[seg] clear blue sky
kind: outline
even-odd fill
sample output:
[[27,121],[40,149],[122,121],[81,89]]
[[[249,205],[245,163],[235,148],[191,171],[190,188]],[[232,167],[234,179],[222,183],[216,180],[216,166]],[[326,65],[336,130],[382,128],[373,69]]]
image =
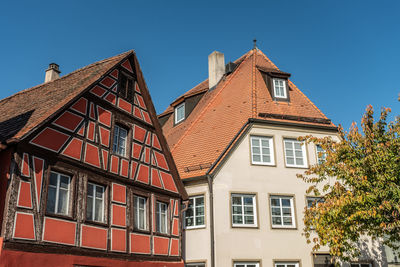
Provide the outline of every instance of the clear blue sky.
[[372,104],[377,111],[381,106],[391,107],[395,115],[400,114],[399,104],[397,100],[399,92],[398,79],[400,72],[400,1],[307,1],[269,1],[153,1],[149,0],[143,1],[54,1],[3,1],[0,10],[0,68],[1,74],[0,99],[43,82],[45,70],[50,62],[58,63],[64,75],[78,68],[131,49],[136,51],[157,111],[162,112],[172,100],[207,77],[207,55],[215,50],[225,53],[225,61],[234,60],[251,49],[253,38],[257,38],[259,48],[281,69],[292,74],[292,81],[334,122],[348,128],[353,120],[359,122],[367,104]]

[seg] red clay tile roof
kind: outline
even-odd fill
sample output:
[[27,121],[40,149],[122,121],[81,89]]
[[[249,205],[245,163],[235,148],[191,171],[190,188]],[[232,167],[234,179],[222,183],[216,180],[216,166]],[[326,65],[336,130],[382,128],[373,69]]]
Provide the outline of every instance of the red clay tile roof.
[[[253,49],[236,61],[239,65],[234,72],[223,77],[214,90],[207,91],[185,121],[175,126],[173,120],[175,116],[170,116],[162,128],[169,145],[179,172],[182,179],[205,175],[211,166],[217,159],[242,127],[250,118],[264,120],[291,123],[298,123],[312,125],[321,125],[334,128],[336,126],[290,81],[288,82],[290,102],[274,101],[271,96],[262,75],[259,69],[283,73],[258,49]],[[162,115],[166,115],[174,110],[171,105]],[[209,81],[204,81],[196,87],[186,93],[188,93],[201,85],[207,84]]]
[[7,98],[0,100],[0,143],[11,138],[20,139],[25,135],[42,123],[54,113],[65,105],[85,89],[104,75],[107,71],[126,57],[130,55],[134,51],[129,51],[122,54],[97,62],[75,71],[60,78],[19,92]]

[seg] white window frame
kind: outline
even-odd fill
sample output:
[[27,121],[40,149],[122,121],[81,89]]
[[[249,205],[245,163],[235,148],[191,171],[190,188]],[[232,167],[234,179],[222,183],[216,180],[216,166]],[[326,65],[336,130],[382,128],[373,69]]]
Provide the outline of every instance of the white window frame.
[[[193,207],[192,205],[193,213],[193,226],[187,226],[186,223],[186,211],[185,214],[185,228],[188,229],[192,229],[201,228],[205,227],[205,218],[206,220],[205,213],[205,199],[204,195],[199,195],[195,196],[189,197],[189,200],[193,199]],[[197,225],[197,222],[196,218],[199,217],[204,217],[203,224],[201,224]],[[202,207],[203,209],[203,215],[197,215],[197,208],[201,208]],[[199,198],[203,198],[203,205],[197,205],[197,199],[201,199]],[[189,210],[189,207],[188,208]]]
[[[258,226],[257,209],[257,207],[256,194],[248,193],[231,193],[231,223],[232,227],[246,227],[253,228]],[[244,207],[249,205],[244,205],[244,200],[243,202],[244,197],[251,197],[253,201],[252,208],[253,206],[253,224],[246,224],[245,222],[245,218]],[[234,214],[234,206],[238,206],[237,204],[233,204],[233,197],[241,197],[241,205],[242,213],[240,214]],[[236,216],[241,215],[242,217],[242,223],[234,223],[234,215]]]
[[[274,146],[273,137],[261,136],[250,136],[251,157],[251,160],[252,164],[261,165],[268,165],[270,166],[275,165]],[[269,143],[269,150],[270,162],[264,162],[263,159],[264,153],[263,155],[262,147],[263,149],[262,142],[263,140],[267,140]],[[256,161],[253,159],[254,151],[253,140],[259,140],[259,146],[258,146],[260,153],[259,152],[260,160],[261,161]]]
[[[147,221],[147,215],[148,217],[147,210],[147,198],[142,196],[134,195],[134,204],[136,198],[136,204],[134,207],[134,216],[135,221],[134,225],[136,229],[141,230],[147,231],[148,230]],[[138,211],[143,210],[144,218],[144,228],[140,228],[140,223],[139,225],[140,219],[140,214],[142,214]],[[141,209],[140,206],[140,200],[144,200],[144,209]]]
[[295,265],[295,267],[299,267],[299,262],[288,262],[284,261],[286,262],[276,262],[274,263],[274,267],[278,267],[280,265],[284,265],[282,266],[287,267],[289,265]]
[[[158,233],[168,234],[168,204],[163,202],[157,201],[156,202],[156,220],[157,218],[158,217],[158,220],[156,225],[156,229]],[[161,207],[163,205],[165,205],[166,209],[165,208],[165,213],[163,213]],[[165,218],[165,223],[162,225],[162,216],[166,217]],[[162,226],[165,228],[165,231],[162,231]],[[158,216],[157,215],[158,213]]]
[[234,262],[234,267],[242,266],[247,267],[250,265],[255,265],[256,267],[260,267],[260,263],[258,262],[250,262],[246,261],[248,262]]
[[[54,214],[69,215],[69,207],[71,188],[71,184],[72,180],[71,176],[57,172],[53,171],[51,171],[49,179],[49,182],[48,187],[50,187],[55,188],[56,192],[55,201],[55,210],[51,211],[48,212],[50,212]],[[67,204],[66,209],[66,213],[58,212],[59,196],[59,194],[60,190],[64,190],[65,189],[60,189],[61,176],[69,177],[68,178],[69,180],[67,192],[67,197],[66,202]],[[51,174],[52,173],[53,173],[57,175],[57,185],[55,186],[50,184]],[[47,202],[49,197],[47,191]],[[46,211],[48,211],[47,209],[47,203],[46,206]]]
[[[185,118],[185,102],[182,103],[175,107],[174,114],[175,112],[175,124],[176,124],[184,120]],[[180,109],[183,108],[183,116],[182,118],[178,118],[178,110]]]
[[321,146],[317,144],[315,147],[316,151],[317,159],[317,164],[321,164],[326,161],[326,152]]
[[[273,195],[270,195],[269,198],[270,212],[271,224],[272,228],[296,228],[296,217],[294,203],[294,196]],[[290,201],[290,207],[291,213],[292,225],[284,225],[283,222],[283,218],[289,216],[284,216],[283,214],[283,210],[282,199],[289,199]],[[279,202],[280,206],[279,205],[280,211],[281,225],[274,224],[273,221],[273,217],[277,217],[279,216],[275,215],[272,214],[273,208],[278,208],[278,206],[273,206],[272,203],[272,199],[275,198],[279,198]]]
[[[125,157],[126,157],[127,150],[128,130],[118,125],[114,125],[113,145],[113,152],[118,155]],[[126,133],[125,138],[122,138],[120,132],[123,131]],[[121,139],[124,139],[124,146],[122,147],[120,143]],[[123,149],[123,152],[120,152],[120,149]]]
[[[102,185],[96,184],[92,182],[88,182],[88,186],[90,183],[93,187],[93,193],[92,191],[93,196],[91,198],[93,199],[92,206],[92,218],[89,218],[86,211],[86,219],[90,221],[105,223],[105,195],[106,187]],[[96,204],[96,200],[101,200],[102,202],[101,208],[102,210],[102,216],[101,220],[95,220],[96,214],[96,208],[95,210]],[[102,188],[102,198],[98,198],[96,195],[96,189],[99,188],[97,187]],[[87,195],[86,210],[87,208],[89,194]]]
[[[308,166],[307,154],[306,145],[304,141],[299,141],[295,139],[289,138],[283,138],[284,146],[285,162],[287,167],[294,167],[303,168],[307,168]],[[301,148],[302,156],[303,160],[303,164],[302,165],[298,164],[296,164],[296,158],[300,158],[295,156],[297,155],[296,154],[295,143],[296,143],[300,144]],[[287,152],[288,148],[286,144],[288,143],[286,142],[291,142],[291,148],[290,148],[293,152],[293,156],[289,156],[292,158],[293,158],[294,162],[293,164],[288,163],[287,157],[288,158]]]
[[[274,97],[276,98],[287,99],[287,84],[285,79],[273,78]],[[277,81],[282,81],[283,83],[283,95],[278,95],[277,93],[276,82],[279,82]]]

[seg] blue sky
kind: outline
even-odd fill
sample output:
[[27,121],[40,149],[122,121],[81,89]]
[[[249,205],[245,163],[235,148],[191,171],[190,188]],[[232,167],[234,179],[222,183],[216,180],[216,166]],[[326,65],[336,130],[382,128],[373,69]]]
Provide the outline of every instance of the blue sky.
[[158,113],[163,111],[171,101],[207,77],[207,55],[215,50],[225,53],[226,62],[234,60],[252,48],[252,39],[257,38],[259,47],[281,70],[292,73],[292,81],[334,122],[348,128],[352,121],[359,122],[366,106],[371,103],[377,111],[382,106],[391,107],[394,115],[398,115],[400,111],[397,99],[400,91],[397,79],[400,73],[400,1],[308,1],[275,1],[124,1],[3,1],[0,11],[0,68],[1,74],[0,99],[43,82],[45,70],[50,62],[57,62],[64,75],[78,68],[131,49],[136,51]]

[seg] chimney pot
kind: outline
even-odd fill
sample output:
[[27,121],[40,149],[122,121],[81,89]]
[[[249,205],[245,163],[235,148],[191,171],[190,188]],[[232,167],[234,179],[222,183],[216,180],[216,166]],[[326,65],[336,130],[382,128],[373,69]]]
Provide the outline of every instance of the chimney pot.
[[55,63],[50,63],[48,68],[45,73],[45,83],[59,78],[59,75],[61,71],[59,69],[59,65]]
[[209,90],[212,90],[218,83],[221,79],[225,73],[225,67],[224,54],[217,51],[213,51],[208,57],[209,75]]

